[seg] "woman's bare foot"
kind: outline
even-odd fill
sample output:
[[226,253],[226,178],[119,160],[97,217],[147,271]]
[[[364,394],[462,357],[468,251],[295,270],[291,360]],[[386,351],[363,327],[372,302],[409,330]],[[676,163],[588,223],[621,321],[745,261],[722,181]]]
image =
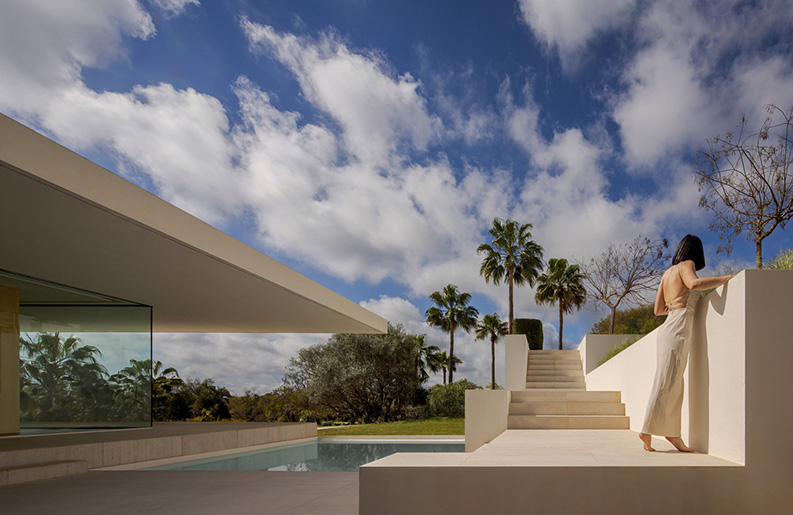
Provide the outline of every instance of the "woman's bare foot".
[[656,450],[651,446],[651,444],[652,436],[649,434],[643,433],[639,433],[639,437],[642,441],[644,446],[644,450],[647,451],[652,452]]
[[682,452],[693,453],[694,451],[687,446],[683,441],[681,437],[666,437],[666,439],[676,447],[678,451]]

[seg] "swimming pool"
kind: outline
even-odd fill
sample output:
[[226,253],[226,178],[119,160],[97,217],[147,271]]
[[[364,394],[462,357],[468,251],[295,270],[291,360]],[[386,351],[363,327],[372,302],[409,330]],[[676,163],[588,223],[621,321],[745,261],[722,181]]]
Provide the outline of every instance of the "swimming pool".
[[449,442],[437,442],[335,441],[319,441],[283,446],[267,449],[153,467],[145,470],[169,470],[254,471],[259,470],[282,471],[345,471],[356,472],[360,466],[398,452],[464,452],[465,443]]

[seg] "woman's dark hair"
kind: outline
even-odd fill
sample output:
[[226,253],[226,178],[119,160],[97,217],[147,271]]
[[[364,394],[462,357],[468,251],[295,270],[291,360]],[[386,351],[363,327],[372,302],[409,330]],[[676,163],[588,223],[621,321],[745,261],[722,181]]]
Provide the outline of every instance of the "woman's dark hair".
[[703,246],[700,238],[694,235],[688,234],[680,242],[674,255],[672,264],[675,265],[683,261],[690,260],[694,262],[696,271],[703,269],[705,266],[705,260]]

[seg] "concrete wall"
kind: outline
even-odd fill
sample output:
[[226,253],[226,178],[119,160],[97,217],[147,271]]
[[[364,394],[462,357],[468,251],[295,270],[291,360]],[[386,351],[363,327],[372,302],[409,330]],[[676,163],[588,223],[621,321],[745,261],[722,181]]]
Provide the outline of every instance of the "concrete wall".
[[526,390],[526,380],[529,348],[528,341],[525,335],[505,335],[505,388],[508,390]]
[[597,368],[600,361],[607,353],[617,345],[630,338],[634,338],[640,335],[621,334],[617,335],[604,334],[586,334],[579,345],[578,349],[581,355],[584,372],[586,374]]
[[495,438],[507,429],[509,407],[511,396],[510,390],[465,390],[465,452],[472,452]]
[[[696,310],[683,407],[682,435],[694,449],[740,463],[747,463],[747,449],[751,442],[746,429],[751,420],[748,409],[787,417],[791,410],[777,408],[779,400],[790,394],[792,358],[780,369],[779,362],[793,343],[791,320],[793,309],[793,271],[747,270],[700,301]],[[593,390],[620,390],[631,422],[631,430],[640,431],[656,367],[656,335],[655,331],[586,376],[587,388]],[[776,387],[768,388],[767,375],[773,369],[775,364],[777,379]],[[756,374],[754,383],[750,382],[749,373]]]
[[[793,308],[793,271],[775,270],[751,270],[746,272],[745,332],[746,336],[745,369],[745,442],[747,477],[745,485],[755,498],[778,508],[778,513],[793,512],[793,409]],[[724,437],[712,428],[728,417],[712,400],[710,406],[711,439],[710,446],[725,444]],[[719,342],[711,339],[710,348],[711,371],[715,366],[725,366]],[[733,391],[723,392],[711,380],[710,399],[723,395],[733,395]]]

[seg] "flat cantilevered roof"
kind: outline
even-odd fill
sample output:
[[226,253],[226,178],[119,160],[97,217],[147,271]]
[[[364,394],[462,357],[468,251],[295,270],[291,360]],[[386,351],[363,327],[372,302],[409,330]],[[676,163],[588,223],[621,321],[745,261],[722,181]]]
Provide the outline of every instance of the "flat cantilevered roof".
[[153,307],[153,330],[159,332],[219,332],[380,333],[388,331],[386,320],[241,242],[0,113],[0,269],[135,302]]

